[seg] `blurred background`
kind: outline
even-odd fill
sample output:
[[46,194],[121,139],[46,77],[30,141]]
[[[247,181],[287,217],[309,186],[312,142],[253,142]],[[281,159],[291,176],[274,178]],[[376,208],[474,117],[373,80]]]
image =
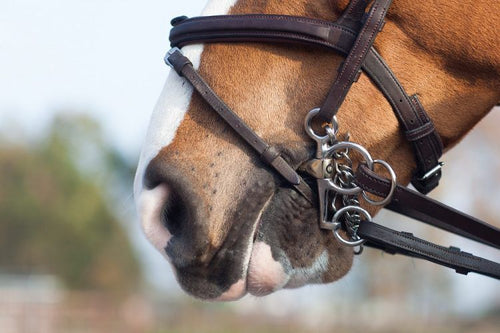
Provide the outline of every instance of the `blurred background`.
[[[145,239],[137,221],[132,194],[132,179],[150,115],[168,72],[161,58],[168,47],[169,20],[174,16],[199,14],[206,1],[136,0],[2,0],[0,17],[0,332],[331,332],[376,331],[497,332],[500,325],[500,282],[477,275],[463,276],[429,263],[368,250],[356,259],[352,273],[336,284],[281,291],[264,298],[246,297],[241,301],[221,304],[201,302],[185,296],[178,287],[169,266]],[[500,193],[500,111],[497,107],[462,143],[445,156],[444,180],[432,196],[487,221],[499,221]],[[376,218],[388,225],[411,232],[447,246],[452,245],[499,262],[499,252],[383,212]]]

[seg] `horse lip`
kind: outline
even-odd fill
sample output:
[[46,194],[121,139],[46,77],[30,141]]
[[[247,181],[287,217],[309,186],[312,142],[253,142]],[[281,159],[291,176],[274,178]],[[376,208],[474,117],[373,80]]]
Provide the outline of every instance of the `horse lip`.
[[[213,301],[233,301],[241,298],[248,293],[248,275],[251,257],[253,251],[255,239],[262,220],[262,216],[275,194],[275,190],[273,190],[261,206],[256,217],[252,222],[248,222],[249,227],[251,224],[251,232],[245,235],[240,235],[240,240],[243,241],[248,242],[246,249],[246,254],[243,256],[240,267],[244,270],[244,274],[240,279],[236,281],[225,291],[217,297],[209,299]],[[223,248],[219,248],[217,252],[223,251]]]
[[251,240],[249,246],[249,251],[248,258],[246,264],[246,278],[248,281],[248,271],[251,257],[253,250],[253,246],[257,237],[258,233],[258,231],[262,222],[262,218],[264,213],[268,207],[272,200],[275,194],[275,192],[271,193],[271,194],[263,205],[254,223],[254,228],[250,238]]
[[252,236],[252,243],[255,242],[256,236],[257,238],[257,233],[262,221],[262,216],[265,211],[274,197],[274,193],[272,193],[266,201],[262,207],[256,219],[256,222],[254,222],[254,228]]

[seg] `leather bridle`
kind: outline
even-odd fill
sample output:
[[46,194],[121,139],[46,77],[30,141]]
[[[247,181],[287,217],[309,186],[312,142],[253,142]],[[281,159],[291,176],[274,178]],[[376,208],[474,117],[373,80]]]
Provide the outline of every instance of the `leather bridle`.
[[[341,17],[335,22],[293,16],[260,14],[211,16],[190,18],[180,17],[173,19],[170,37],[172,48],[165,57],[166,63],[187,80],[214,111],[218,113],[258,154],[269,165],[309,202],[319,205],[319,222],[321,228],[333,230],[335,236],[341,243],[351,246],[368,246],[378,248],[393,254],[400,254],[428,260],[454,269],[459,273],[473,272],[500,279],[500,264],[462,251],[455,247],[446,248],[418,238],[409,233],[396,231],[373,222],[368,212],[359,206],[360,195],[370,204],[379,205],[414,219],[479,242],[500,249],[500,229],[425,196],[438,185],[441,173],[442,142],[433,124],[416,95],[409,96],[388,66],[372,45],[381,28],[392,0],[352,0]],[[317,179],[317,190],[312,190],[299,173],[281,156],[280,152],[262,139],[235,113],[224,103],[196,71],[188,58],[184,56],[179,48],[189,44],[216,42],[256,42],[295,43],[325,47],[336,51],[346,56],[322,106],[309,112],[305,122],[305,130],[318,146],[315,158],[300,167],[300,171]],[[406,138],[412,145],[416,162],[416,168],[411,181],[418,192],[397,184],[396,177],[389,164],[380,160],[373,160],[365,148],[348,140],[338,141],[336,114],[352,84],[357,81],[362,70],[366,73],[389,101]],[[365,160],[354,171],[349,155],[352,150],[358,151]],[[374,173],[374,164],[380,164],[390,172],[391,180]],[[312,121],[323,122],[323,134],[317,134],[313,128]],[[380,202],[370,199],[367,193],[383,198]]]

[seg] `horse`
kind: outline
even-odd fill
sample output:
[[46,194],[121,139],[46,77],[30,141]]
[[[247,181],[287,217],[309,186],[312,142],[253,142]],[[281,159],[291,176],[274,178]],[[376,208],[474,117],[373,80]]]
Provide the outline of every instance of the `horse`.
[[[143,230],[148,239],[171,264],[178,283],[188,293],[200,299],[226,301],[239,299],[248,293],[262,297],[282,288],[295,288],[308,284],[333,282],[347,274],[352,266],[354,252],[317,225],[318,204],[309,202],[268,168],[187,82],[172,70],[154,110],[135,177],[134,193]],[[384,26],[375,39],[374,47],[390,66],[406,91],[411,95],[416,94],[432,120],[445,152],[458,143],[500,100],[500,53],[496,52],[500,42],[496,13],[500,13],[500,3],[481,0],[425,1],[394,0],[387,13]],[[314,154],[314,146],[304,129],[304,118],[312,108],[321,105],[344,60],[344,56],[321,47],[282,43],[247,42],[188,45],[181,49],[210,86],[259,136],[279,149],[281,156],[294,168],[298,168]],[[411,146],[405,138],[391,106],[366,73],[362,72],[350,89],[338,112],[339,136],[347,134],[374,156],[389,162],[400,184],[409,184],[416,162]],[[203,11],[203,16],[253,13],[290,15],[333,21],[341,17],[349,4],[349,0],[210,0]],[[380,208],[360,203],[370,214],[375,215]]]

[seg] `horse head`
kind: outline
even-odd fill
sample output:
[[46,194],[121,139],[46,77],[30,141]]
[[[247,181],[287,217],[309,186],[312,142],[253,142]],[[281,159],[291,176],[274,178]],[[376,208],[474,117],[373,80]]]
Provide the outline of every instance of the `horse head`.
[[[153,114],[135,179],[135,195],[144,232],[151,242],[171,264],[179,284],[189,293],[202,299],[223,300],[238,299],[248,292],[254,295],[265,295],[282,288],[295,288],[306,284],[333,282],[348,273],[353,261],[353,250],[337,242],[330,231],[318,227],[318,206],[306,200],[260,161],[255,154],[191,87],[183,78],[171,71]],[[417,94],[430,115],[446,149],[453,145],[499,101],[500,55],[494,53],[494,46],[500,45],[500,34],[491,32],[497,24],[492,13],[500,12],[500,4],[472,1],[449,1],[445,3],[421,3],[413,1],[395,0],[387,15],[385,27],[375,40],[375,48],[384,58],[409,94]],[[182,50],[213,89],[258,135],[277,148],[287,163],[296,168],[312,158],[315,147],[304,131],[304,119],[311,108],[321,105],[344,57],[325,48],[288,44],[254,43],[219,43],[185,46]],[[408,184],[416,162],[412,151],[388,102],[368,76],[362,74],[350,90],[338,113],[341,137],[348,132],[351,138],[368,149],[372,155],[389,162],[397,174],[399,183]],[[348,1],[211,0],[202,15],[214,15],[256,13],[293,15],[335,21],[346,7]]]

